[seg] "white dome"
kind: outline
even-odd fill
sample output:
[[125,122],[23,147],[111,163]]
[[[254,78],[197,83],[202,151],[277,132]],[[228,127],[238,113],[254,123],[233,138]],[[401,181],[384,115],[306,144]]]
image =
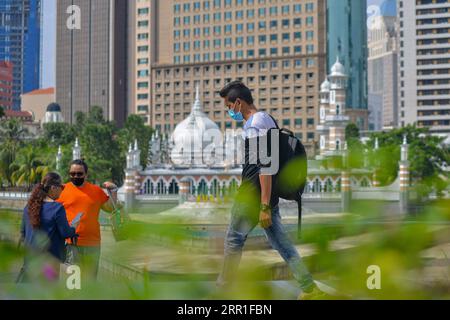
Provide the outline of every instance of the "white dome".
[[[203,159],[203,150],[212,144],[212,137],[220,137],[222,140],[222,133],[217,124],[214,122],[203,112],[200,100],[199,88],[197,86],[196,94],[196,98],[192,108],[191,114],[187,118],[177,125],[173,132],[170,140],[174,147],[171,156],[173,162],[178,164],[185,163],[192,163],[193,158],[201,160]],[[190,157],[185,148],[189,148],[190,145],[191,147]]]
[[331,88],[331,85],[327,78],[321,85],[321,92],[329,92]]
[[338,56],[336,63],[332,66],[331,71],[331,76],[344,77],[346,77],[346,73],[345,68],[341,63]]

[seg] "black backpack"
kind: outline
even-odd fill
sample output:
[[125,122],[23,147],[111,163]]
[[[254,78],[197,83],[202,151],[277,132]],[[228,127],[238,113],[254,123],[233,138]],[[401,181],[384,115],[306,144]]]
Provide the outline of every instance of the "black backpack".
[[292,131],[284,128],[280,129],[276,120],[271,116],[277,127],[278,128],[269,130],[268,137],[270,137],[270,131],[275,130],[279,130],[279,170],[276,176],[276,181],[274,186],[274,190],[280,198],[287,200],[296,201],[298,205],[298,234],[300,234],[302,223],[302,195],[303,195],[307,180],[307,156],[305,148],[301,141],[296,137]]

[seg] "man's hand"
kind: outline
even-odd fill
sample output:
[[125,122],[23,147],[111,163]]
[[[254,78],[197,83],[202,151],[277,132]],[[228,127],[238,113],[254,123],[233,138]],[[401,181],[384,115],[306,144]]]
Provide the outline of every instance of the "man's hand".
[[261,211],[260,214],[260,219],[259,217],[260,224],[262,228],[267,229],[271,227],[272,225],[272,221],[271,212],[269,212]]
[[117,185],[113,184],[115,183],[109,182],[104,182],[102,186],[106,189],[112,190],[117,189]]

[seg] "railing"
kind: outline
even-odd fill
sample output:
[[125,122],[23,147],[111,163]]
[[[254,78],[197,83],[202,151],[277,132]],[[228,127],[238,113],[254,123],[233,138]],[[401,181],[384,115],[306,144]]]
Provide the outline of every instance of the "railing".
[[31,193],[22,192],[4,191],[0,191],[0,199],[7,200],[26,200],[29,198],[30,194]]

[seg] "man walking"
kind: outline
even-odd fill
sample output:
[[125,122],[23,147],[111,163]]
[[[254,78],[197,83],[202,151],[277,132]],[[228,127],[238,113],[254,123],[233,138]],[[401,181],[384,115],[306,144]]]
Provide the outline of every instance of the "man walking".
[[238,191],[236,199],[231,212],[231,221],[225,239],[225,246],[224,259],[222,271],[217,281],[217,286],[222,286],[232,281],[237,271],[245,242],[250,232],[259,224],[263,228],[272,247],[279,252],[283,259],[287,262],[302,290],[301,299],[308,299],[318,296],[320,292],[314,282],[312,277],[294,246],[291,242],[282,224],[278,203],[279,199],[273,188],[275,176],[262,174],[260,165],[249,163],[249,139],[265,136],[272,129],[277,128],[275,121],[268,113],[257,111],[250,89],[239,81],[233,81],[220,91],[220,95],[224,100],[230,117],[236,121],[245,121],[244,129],[245,146],[245,161],[242,174],[242,184]]
[[78,237],[77,242],[77,249],[69,246],[68,255],[73,254],[74,250],[77,251],[79,263],[83,273],[89,277],[96,279],[98,271],[101,249],[101,241],[99,217],[100,209],[109,212],[113,212],[112,200],[117,201],[117,186],[110,182],[104,182],[103,187],[110,190],[114,199],[110,199],[101,188],[87,181],[88,173],[88,165],[82,160],[76,160],[71,163],[69,172],[70,178],[70,182],[66,184],[64,190],[57,201],[64,206],[69,223],[82,213],[79,226],[77,230]]

